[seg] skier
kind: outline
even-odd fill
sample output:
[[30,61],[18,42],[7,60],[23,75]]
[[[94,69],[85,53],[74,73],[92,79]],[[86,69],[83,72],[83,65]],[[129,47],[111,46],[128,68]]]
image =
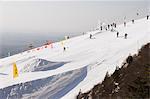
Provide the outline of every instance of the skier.
[[147,15],[147,21],[149,19],[149,15]]
[[114,25],[115,29],[116,27],[116,22]]
[[133,25],[134,24],[134,20],[132,20]]
[[124,27],[126,27],[126,22],[124,22]]
[[105,27],[105,28],[107,32],[107,27]]
[[102,26],[100,27],[101,29],[102,32]]
[[90,34],[90,40],[92,38],[92,34]]
[[127,39],[127,33],[125,33],[125,39]]
[[111,27],[113,27],[113,24],[111,24]]
[[114,23],[111,25],[116,28],[116,24]]
[[117,32],[117,39],[119,35],[119,32]]
[[109,30],[110,26],[108,23],[108,28]]
[[68,39],[71,37],[67,36],[67,40]]
[[66,51],[66,47],[62,48],[65,50],[63,51]]

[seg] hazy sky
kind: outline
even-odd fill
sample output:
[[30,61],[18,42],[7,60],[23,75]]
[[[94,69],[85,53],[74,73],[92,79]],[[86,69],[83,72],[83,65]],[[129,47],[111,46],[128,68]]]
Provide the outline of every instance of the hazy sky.
[[[84,32],[86,32],[96,27],[98,20],[100,20],[103,22],[109,23],[113,22],[122,23],[125,16],[126,16],[127,20],[130,20],[139,18],[144,17],[148,14],[150,14],[150,0],[95,0],[0,0],[0,57],[4,57],[7,56],[7,53],[10,52],[13,54],[23,51],[30,44],[32,44],[36,46],[41,46],[47,40],[57,41],[63,39],[64,39],[64,35],[74,35],[80,34],[80,35]],[[136,15],[137,11],[140,15],[137,17]]]
[[0,33],[31,33],[50,33],[56,35],[53,33],[65,33],[65,32],[69,33],[81,32],[85,32],[96,26],[98,19],[107,23],[115,21],[118,22],[123,21],[123,17],[125,16],[129,19],[133,18],[133,16],[136,16],[136,12],[138,12],[142,15],[146,15],[148,8],[148,1],[150,0],[140,0],[126,1],[122,1],[116,0],[118,1],[111,0],[106,2],[101,0],[93,1],[87,1],[83,0],[83,1],[78,0],[78,2],[74,1],[47,1],[49,0],[41,1],[25,1],[4,0],[0,2]]

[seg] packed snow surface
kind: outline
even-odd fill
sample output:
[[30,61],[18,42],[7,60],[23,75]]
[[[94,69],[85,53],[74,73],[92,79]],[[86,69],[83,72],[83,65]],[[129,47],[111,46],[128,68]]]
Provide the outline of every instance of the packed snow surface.
[[[126,57],[130,54],[132,55],[137,53],[141,46],[149,42],[150,42],[150,20],[146,20],[146,18],[142,18],[144,19],[135,20],[135,23],[128,22],[126,27],[123,25],[118,25],[115,32],[111,32],[110,30],[106,31],[102,31],[98,30],[87,32],[86,34],[68,39],[60,42],[53,43],[53,48],[50,44],[47,47],[43,46],[37,50],[37,48],[14,55],[6,58],[0,59],[0,99],[10,98],[14,99],[19,98],[23,98],[27,99],[32,98],[39,98],[43,97],[53,99],[74,99],[80,90],[83,92],[90,90],[94,85],[100,82],[104,79],[106,72],[113,73],[117,66],[121,66],[121,64],[125,61]],[[19,77],[13,78],[12,71],[14,61],[16,62],[19,73]],[[124,39],[124,34],[126,33],[128,34],[127,39]],[[116,37],[116,31],[120,32],[119,33],[119,38]],[[89,37],[91,33],[93,35],[91,40]],[[64,52],[63,46],[67,49]]]

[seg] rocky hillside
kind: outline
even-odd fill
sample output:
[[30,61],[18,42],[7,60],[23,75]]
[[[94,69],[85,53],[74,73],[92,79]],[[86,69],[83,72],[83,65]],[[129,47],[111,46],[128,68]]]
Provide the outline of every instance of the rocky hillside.
[[121,68],[117,67],[116,68],[115,72],[112,75],[106,74],[104,81],[94,86],[95,87],[88,92],[86,93],[79,92],[79,94],[77,97],[77,99],[146,99],[150,98],[150,43],[149,43],[144,46],[139,51],[138,55],[130,56],[127,58],[125,64],[124,62]]

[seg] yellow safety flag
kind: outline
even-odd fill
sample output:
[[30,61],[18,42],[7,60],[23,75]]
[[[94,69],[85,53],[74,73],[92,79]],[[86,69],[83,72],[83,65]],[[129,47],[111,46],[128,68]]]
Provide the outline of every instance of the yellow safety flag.
[[16,63],[13,63],[13,78],[19,77],[18,76],[18,71]]

